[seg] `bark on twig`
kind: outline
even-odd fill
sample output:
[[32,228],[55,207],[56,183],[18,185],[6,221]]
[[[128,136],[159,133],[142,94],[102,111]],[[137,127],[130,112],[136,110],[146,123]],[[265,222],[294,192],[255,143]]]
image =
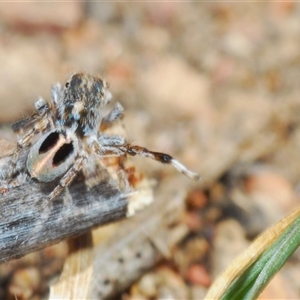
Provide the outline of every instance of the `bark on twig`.
[[[45,198],[53,188],[55,183],[44,185],[34,181],[30,177],[23,174],[24,170],[23,166],[25,158],[21,158],[19,166],[22,175],[25,179],[16,179],[17,183],[16,187],[12,188],[4,195],[0,195],[0,262],[4,262],[16,258],[20,257],[30,252],[38,250],[46,246],[60,241],[68,237],[81,234],[96,226],[122,219],[127,217],[130,203],[137,200],[133,198],[135,195],[129,191],[125,192],[120,188],[118,180],[112,178],[106,170],[97,165],[95,161],[89,161],[89,165],[93,171],[86,172],[87,176],[80,174],[75,182],[63,194],[53,201],[52,205],[46,219],[42,217],[47,205]],[[0,168],[2,171],[6,169],[9,163],[9,158],[5,157],[0,160]],[[152,197],[148,193],[145,197]],[[152,199],[146,199],[147,203]],[[22,157],[27,157],[25,153]]]

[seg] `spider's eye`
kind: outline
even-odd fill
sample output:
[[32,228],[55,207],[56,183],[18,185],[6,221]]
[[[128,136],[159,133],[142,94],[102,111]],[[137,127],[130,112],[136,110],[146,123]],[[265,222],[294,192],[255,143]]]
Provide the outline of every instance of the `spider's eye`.
[[69,88],[70,84],[69,82],[66,82],[65,87],[68,88]]

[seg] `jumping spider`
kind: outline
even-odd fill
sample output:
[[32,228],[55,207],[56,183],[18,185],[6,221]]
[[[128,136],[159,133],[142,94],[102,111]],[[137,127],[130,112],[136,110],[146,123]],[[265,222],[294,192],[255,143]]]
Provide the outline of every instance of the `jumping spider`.
[[[47,199],[52,200],[62,192],[72,181],[81,169],[86,159],[92,152],[102,158],[113,156],[119,157],[128,154],[133,156],[138,155],[156,160],[162,163],[173,165],[176,169],[192,179],[199,179],[198,174],[192,172],[179,162],[167,154],[151,151],[143,147],[132,145],[122,136],[106,134],[100,131],[100,125],[110,126],[123,114],[123,108],[118,102],[106,117],[102,115],[103,107],[110,101],[111,97],[107,83],[98,77],[89,75],[85,73],[79,73],[71,76],[64,86],[57,84],[52,87],[52,96],[50,104],[39,98],[35,103],[35,112],[30,116],[15,123],[12,128],[16,133],[29,125],[33,126],[19,139],[7,173],[7,181],[11,181],[14,175],[19,156],[23,148],[30,148],[26,163],[26,169],[30,176],[40,182],[51,182],[56,179],[61,178],[58,184],[49,195]],[[39,133],[43,134],[31,147],[33,138]]]

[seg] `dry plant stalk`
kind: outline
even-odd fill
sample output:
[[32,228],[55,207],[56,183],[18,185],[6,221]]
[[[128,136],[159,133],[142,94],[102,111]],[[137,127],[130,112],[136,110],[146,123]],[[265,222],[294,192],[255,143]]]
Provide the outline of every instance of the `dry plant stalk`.
[[[144,185],[140,193],[125,189],[121,186],[116,172],[110,172],[110,167],[103,167],[100,162],[91,157],[86,164],[83,173],[78,176],[74,184],[55,200],[45,219],[40,217],[45,208],[45,197],[54,186],[50,185],[43,185],[33,180],[23,172],[16,179],[15,187],[10,189],[8,193],[0,196],[0,251],[0,262],[6,262],[12,259],[20,257],[30,252],[35,251],[62,240],[66,238],[81,234],[96,226],[119,220],[134,214],[136,210],[152,202],[152,189]],[[8,168],[10,157],[1,157],[0,162],[0,169],[4,171]],[[21,155],[17,168],[22,171],[27,154],[25,150]],[[135,182],[137,187],[139,182]]]

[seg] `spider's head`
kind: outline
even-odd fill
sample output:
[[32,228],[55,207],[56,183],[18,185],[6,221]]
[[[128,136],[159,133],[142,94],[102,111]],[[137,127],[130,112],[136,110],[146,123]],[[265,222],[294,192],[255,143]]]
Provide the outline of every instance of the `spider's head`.
[[64,126],[68,126],[81,136],[90,135],[97,130],[101,121],[101,108],[107,104],[111,98],[111,94],[108,90],[108,84],[103,80],[101,78],[84,73],[78,73],[72,75],[66,83],[63,89],[63,96],[59,105],[59,112],[58,118],[60,119],[60,123]]

